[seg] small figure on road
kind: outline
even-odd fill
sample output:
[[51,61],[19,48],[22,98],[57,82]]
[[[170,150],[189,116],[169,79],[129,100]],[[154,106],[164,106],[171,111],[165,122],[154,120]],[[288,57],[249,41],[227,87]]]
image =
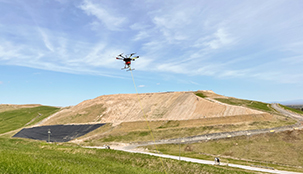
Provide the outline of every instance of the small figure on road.
[[220,164],[220,159],[217,157],[215,157],[215,164],[221,165]]

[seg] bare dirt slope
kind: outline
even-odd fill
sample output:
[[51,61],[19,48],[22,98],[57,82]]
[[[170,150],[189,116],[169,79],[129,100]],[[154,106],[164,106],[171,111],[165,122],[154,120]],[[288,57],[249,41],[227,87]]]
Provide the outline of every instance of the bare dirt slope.
[[[234,106],[212,101],[207,98],[205,99],[197,96],[192,92],[169,92],[165,93],[156,93],[134,94],[124,94],[106,95],[98,97],[97,98],[85,101],[75,106],[62,110],[54,116],[43,122],[44,125],[57,124],[80,123],[112,123],[115,125],[125,122],[142,121],[146,119],[151,121],[156,120],[185,120],[205,118],[222,117],[240,115],[251,115],[268,114],[263,112],[239,106]],[[216,94],[211,91],[203,91],[210,96],[220,97],[225,98],[223,96]]]

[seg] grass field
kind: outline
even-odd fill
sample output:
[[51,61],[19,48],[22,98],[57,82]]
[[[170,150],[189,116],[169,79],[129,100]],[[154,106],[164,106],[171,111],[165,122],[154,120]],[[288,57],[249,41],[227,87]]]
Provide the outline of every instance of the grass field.
[[24,126],[28,125],[32,125],[36,123],[56,112],[60,109],[59,108],[47,106],[37,106],[39,107],[27,108],[23,108],[19,109],[0,112],[0,134],[24,127]]
[[[216,157],[220,156],[222,162],[229,163],[236,163],[248,165],[255,165],[272,167],[276,169],[285,170],[290,170],[303,172],[302,165],[303,167],[303,130],[295,130],[278,133],[271,133],[252,136],[243,136],[205,142],[190,144],[182,144],[181,146],[177,144],[173,145],[157,145],[158,150],[165,154],[179,155],[180,150],[181,148],[181,156],[184,156],[212,160]],[[153,146],[148,146],[147,148],[155,150]]]
[[129,153],[120,151],[97,149],[85,149],[72,144],[50,144],[43,142],[29,140],[15,139],[0,138],[0,173],[12,174],[19,173],[49,173],[51,174],[56,173],[60,174],[79,173],[83,174],[88,173],[128,173],[132,174],[137,173],[183,173],[209,173],[219,174],[230,173],[240,174],[245,173],[250,173],[241,169],[231,168],[220,166],[204,165],[168,159],[163,159],[163,166],[158,157],[146,155]]

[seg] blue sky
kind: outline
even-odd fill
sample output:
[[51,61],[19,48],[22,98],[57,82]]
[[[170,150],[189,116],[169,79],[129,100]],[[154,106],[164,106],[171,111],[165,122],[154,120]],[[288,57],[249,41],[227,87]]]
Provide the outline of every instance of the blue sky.
[[63,106],[74,105],[85,100],[108,94],[135,93],[130,72],[122,71],[123,62],[114,59],[118,54],[135,52],[141,57],[133,63],[136,84],[140,93],[151,92],[200,90],[212,90],[217,93],[224,95],[267,102],[303,99],[303,9],[303,0],[256,0],[252,1],[244,0],[225,1],[221,0],[210,1],[202,0],[127,0],[0,0],[0,103],[21,104],[37,103],[46,105]]

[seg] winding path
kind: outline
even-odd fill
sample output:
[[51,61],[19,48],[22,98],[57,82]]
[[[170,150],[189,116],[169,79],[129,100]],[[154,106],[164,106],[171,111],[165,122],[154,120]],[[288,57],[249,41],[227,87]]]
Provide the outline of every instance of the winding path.
[[[217,133],[195,136],[182,138],[165,140],[161,140],[153,142],[149,142],[138,144],[131,144],[124,146],[115,146],[111,149],[119,150],[132,153],[140,153],[155,156],[185,161],[203,164],[215,165],[214,161],[204,160],[185,157],[181,157],[177,156],[163,154],[151,153],[136,149],[136,148],[140,146],[144,146],[156,144],[169,144],[186,143],[190,143],[208,140],[213,139],[219,139],[232,137],[239,136],[247,136],[266,133],[271,133],[297,129],[303,129],[303,125],[302,123],[303,119],[303,115],[296,114],[283,109],[276,104],[270,105],[276,110],[286,116],[291,117],[299,121],[295,125],[273,128],[268,129],[252,130],[241,131],[229,132]],[[247,170],[263,172],[271,173],[288,174],[301,174],[298,172],[294,172],[278,170],[268,169],[242,165],[236,164],[231,164],[221,163],[221,165],[232,167],[241,168]],[[104,148],[106,147],[85,146],[85,148]]]
[[283,109],[276,104],[272,104],[272,107],[284,115],[295,119],[298,120],[298,123],[288,126],[279,127],[263,129],[249,130],[240,131],[226,132],[216,133],[201,135],[194,136],[181,138],[162,140],[158,140],[154,142],[136,143],[130,144],[127,146],[122,147],[122,149],[127,150],[135,149],[136,148],[140,146],[144,146],[156,144],[156,145],[161,144],[169,144],[190,143],[194,143],[196,142],[210,140],[227,138],[239,136],[248,136],[267,133],[281,132],[290,130],[303,129],[303,125],[302,123],[303,119],[303,115],[293,113],[289,111]]

